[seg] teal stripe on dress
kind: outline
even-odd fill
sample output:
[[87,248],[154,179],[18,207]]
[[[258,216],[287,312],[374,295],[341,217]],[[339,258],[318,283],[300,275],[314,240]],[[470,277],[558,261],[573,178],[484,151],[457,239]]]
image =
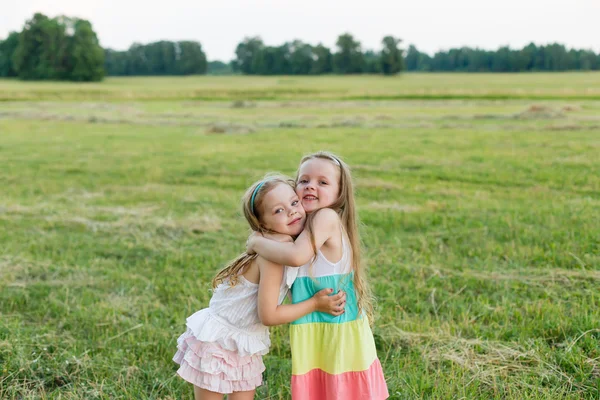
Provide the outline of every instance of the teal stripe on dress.
[[298,303],[304,301],[310,298],[317,292],[328,287],[334,289],[334,295],[340,289],[346,291],[346,300],[345,313],[337,317],[332,315],[320,312],[314,312],[303,317],[291,323],[294,324],[317,323],[341,323],[353,321],[358,317],[358,308],[356,295],[353,283],[353,271],[349,274],[339,274],[319,277],[315,278],[307,277],[300,277],[295,280],[291,288],[292,294],[292,303]]

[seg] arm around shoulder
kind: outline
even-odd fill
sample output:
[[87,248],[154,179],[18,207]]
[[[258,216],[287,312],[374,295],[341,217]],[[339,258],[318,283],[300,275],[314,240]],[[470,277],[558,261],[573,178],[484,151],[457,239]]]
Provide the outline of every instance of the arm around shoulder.
[[[315,254],[308,231],[305,229],[293,243],[284,243],[276,242],[265,238],[253,236],[250,240],[250,248],[263,257],[267,259],[283,265],[298,267],[308,263]],[[334,210],[326,208],[318,211],[313,220],[313,230],[316,248],[319,249],[328,239],[334,235],[339,226],[339,216]]]

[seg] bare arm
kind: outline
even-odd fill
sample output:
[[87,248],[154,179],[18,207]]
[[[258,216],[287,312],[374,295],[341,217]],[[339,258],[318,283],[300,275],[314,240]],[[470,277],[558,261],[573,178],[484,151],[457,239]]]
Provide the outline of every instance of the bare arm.
[[[286,265],[298,267],[307,263],[315,254],[311,244],[309,232],[305,229],[293,243],[283,243],[275,241],[256,235],[251,236],[247,244],[247,249],[250,254],[257,253],[262,257],[281,265]],[[314,219],[314,232],[316,248],[318,249],[331,237],[335,234],[335,230],[339,228],[339,217],[335,211],[326,208],[318,211]]]
[[260,272],[260,280],[258,296],[258,313],[262,323],[267,326],[279,325],[292,322],[312,312],[317,311],[325,312],[335,316],[338,316],[344,313],[345,299],[345,293],[343,292],[330,296],[332,289],[324,289],[318,292],[311,298],[299,303],[282,305],[278,305],[279,290],[283,277],[283,266],[258,257],[256,260],[258,264]]

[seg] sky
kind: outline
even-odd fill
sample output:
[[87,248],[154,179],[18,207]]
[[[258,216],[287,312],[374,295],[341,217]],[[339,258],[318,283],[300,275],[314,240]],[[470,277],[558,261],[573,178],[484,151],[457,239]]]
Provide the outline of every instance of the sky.
[[380,50],[383,36],[390,35],[403,39],[402,48],[414,43],[419,50],[432,54],[439,50],[467,46],[494,50],[501,46],[520,48],[529,43],[544,44],[559,42],[570,48],[591,49],[600,53],[600,0],[508,0],[491,2],[483,0],[416,0],[410,1],[386,0],[172,0],[159,2],[150,0],[18,0],[3,8],[0,18],[0,38],[5,38],[10,31],[20,31],[26,21],[37,11],[52,17],[62,15],[86,19],[91,22],[102,46],[118,50],[126,50],[133,42],[146,43],[161,40],[194,40],[200,42],[209,60],[227,61],[234,58],[235,47],[245,36],[260,36],[267,45],[277,45],[296,39],[315,45],[321,43],[334,49],[337,36],[348,31],[361,43],[363,49]]

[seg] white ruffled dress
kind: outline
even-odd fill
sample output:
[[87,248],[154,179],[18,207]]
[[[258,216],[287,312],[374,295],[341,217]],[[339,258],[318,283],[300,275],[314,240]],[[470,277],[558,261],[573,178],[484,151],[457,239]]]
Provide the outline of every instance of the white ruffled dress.
[[[262,372],[266,369],[261,357],[268,352],[270,345],[269,329],[259,319],[257,307],[258,293],[258,284],[252,283],[240,274],[237,285],[231,287],[227,281],[219,285],[214,291],[208,308],[200,310],[187,318],[187,330],[177,339],[177,351],[173,359],[180,367],[177,372],[183,379],[201,388],[224,394],[240,391],[253,390],[262,384]],[[279,295],[279,304],[283,301],[298,272],[298,268],[285,267]]]

